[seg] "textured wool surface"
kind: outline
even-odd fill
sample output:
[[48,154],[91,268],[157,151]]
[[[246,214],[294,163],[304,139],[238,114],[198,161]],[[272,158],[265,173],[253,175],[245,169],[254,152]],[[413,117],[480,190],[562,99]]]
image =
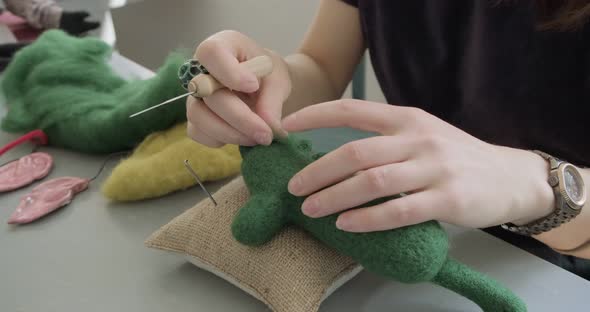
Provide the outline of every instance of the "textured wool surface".
[[254,248],[239,243],[232,237],[231,224],[238,211],[249,198],[249,193],[242,178],[238,177],[213,194],[219,203],[217,207],[207,198],[171,221],[150,236],[145,242],[148,247],[180,253],[187,256],[192,263],[221,277],[263,302],[274,312],[314,312],[318,310],[322,301],[345,282],[357,274],[362,268],[349,257],[343,255],[328,247],[297,227],[287,227],[262,247]]
[[135,150],[131,156],[116,166],[101,188],[104,196],[117,201],[131,201],[158,197],[175,191],[185,189],[196,184],[195,180],[189,173],[183,164],[186,158],[202,181],[213,181],[237,174],[240,170],[241,158],[237,145],[227,145],[221,148],[209,148],[190,139],[186,134],[186,123],[182,123],[167,130],[154,133],[148,136]]
[[517,311],[515,312],[527,311],[526,305],[508,289],[496,281],[485,275],[472,269],[465,265],[449,257],[448,259],[432,282],[446,288],[454,291],[468,298],[479,305],[485,311],[502,312]]
[[106,43],[94,38],[79,38],[71,37],[59,30],[52,30],[46,32],[32,44],[18,52],[5,71],[1,85],[8,107],[8,112],[2,121],[2,129],[9,132],[25,132],[35,129],[43,129],[48,136],[50,144],[80,151],[94,153],[108,153],[133,148],[150,133],[168,128],[186,119],[185,107],[181,104],[165,106],[156,111],[130,119],[129,115],[178,95],[183,92],[177,77],[177,70],[185,59],[179,54],[171,54],[154,77],[146,80],[126,81],[114,72],[108,63],[112,50]]
[[367,270],[402,282],[411,283],[433,281],[471,299],[485,311],[526,311],[525,305],[512,292],[488,278],[449,258],[448,253],[449,245],[446,233],[439,223],[434,221],[387,231],[367,233],[352,233],[339,230],[335,225],[337,214],[317,219],[307,217],[301,211],[301,205],[305,198],[292,196],[287,190],[287,184],[291,177],[321,155],[314,155],[309,142],[291,136],[287,139],[273,142],[270,146],[239,147],[243,158],[242,169],[243,177],[251,195],[250,199],[239,212],[232,225],[232,233],[237,240],[247,245],[258,246],[265,244],[287,224],[294,224],[300,226],[321,241],[357,261]]

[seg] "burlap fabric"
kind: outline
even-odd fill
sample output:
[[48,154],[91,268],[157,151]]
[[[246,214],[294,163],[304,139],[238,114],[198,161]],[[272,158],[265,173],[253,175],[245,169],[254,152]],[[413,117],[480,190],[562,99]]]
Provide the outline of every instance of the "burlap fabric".
[[192,263],[225,279],[263,302],[274,311],[283,312],[304,312],[317,311],[322,301],[336,289],[355,275],[362,269],[351,259],[322,244],[302,230],[292,227],[286,228],[270,242],[260,247],[248,247],[237,242],[231,235],[231,223],[238,210],[247,201],[249,194],[243,180],[240,176],[220,189],[214,196],[219,205],[215,207],[209,199],[205,199],[154,233],[145,243],[148,247],[177,252],[186,255]]

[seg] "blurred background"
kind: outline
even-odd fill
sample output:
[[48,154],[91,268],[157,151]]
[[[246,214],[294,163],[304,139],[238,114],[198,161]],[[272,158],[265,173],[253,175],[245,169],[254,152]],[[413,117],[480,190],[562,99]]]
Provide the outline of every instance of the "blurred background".
[[[291,53],[296,50],[314,16],[319,0],[308,1],[276,0],[97,0],[57,0],[65,9],[87,9],[94,18],[101,21],[101,28],[92,32],[114,46],[124,56],[154,71],[163,61],[167,54],[176,49],[186,49],[193,50],[197,44],[215,32],[226,29],[238,30],[252,37],[262,45],[270,48],[284,55]],[[375,79],[370,62],[366,62],[366,98],[373,101],[386,102]],[[350,98],[350,87],[345,96]]]

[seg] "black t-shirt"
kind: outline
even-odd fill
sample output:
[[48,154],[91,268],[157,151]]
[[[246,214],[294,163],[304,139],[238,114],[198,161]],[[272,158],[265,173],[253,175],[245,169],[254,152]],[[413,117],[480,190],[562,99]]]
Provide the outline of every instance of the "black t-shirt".
[[[590,78],[590,26],[571,32],[537,31],[535,27],[537,21],[533,1],[506,1],[501,4],[488,0],[419,0],[405,1],[383,0],[343,0],[359,9],[364,42],[369,51],[375,73],[388,103],[396,105],[419,107],[487,142],[516,148],[539,149],[581,166],[590,166],[590,145],[585,137],[590,134]],[[494,227],[489,232],[590,280],[590,261],[560,255],[533,239],[515,235]]]

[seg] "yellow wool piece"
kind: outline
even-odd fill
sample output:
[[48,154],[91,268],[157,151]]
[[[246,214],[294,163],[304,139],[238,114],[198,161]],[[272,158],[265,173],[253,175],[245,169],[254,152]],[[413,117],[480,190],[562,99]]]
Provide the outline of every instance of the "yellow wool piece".
[[184,160],[188,159],[192,167],[203,181],[210,181],[222,179],[239,173],[241,162],[239,151],[237,145],[227,145],[221,148],[210,148],[195,142],[186,136],[186,123],[182,123],[168,130],[154,133],[146,137],[129,158],[122,161],[113,171],[102,187],[103,194],[110,199],[118,201],[131,201],[159,197],[175,191],[189,188],[197,183],[184,166]]

